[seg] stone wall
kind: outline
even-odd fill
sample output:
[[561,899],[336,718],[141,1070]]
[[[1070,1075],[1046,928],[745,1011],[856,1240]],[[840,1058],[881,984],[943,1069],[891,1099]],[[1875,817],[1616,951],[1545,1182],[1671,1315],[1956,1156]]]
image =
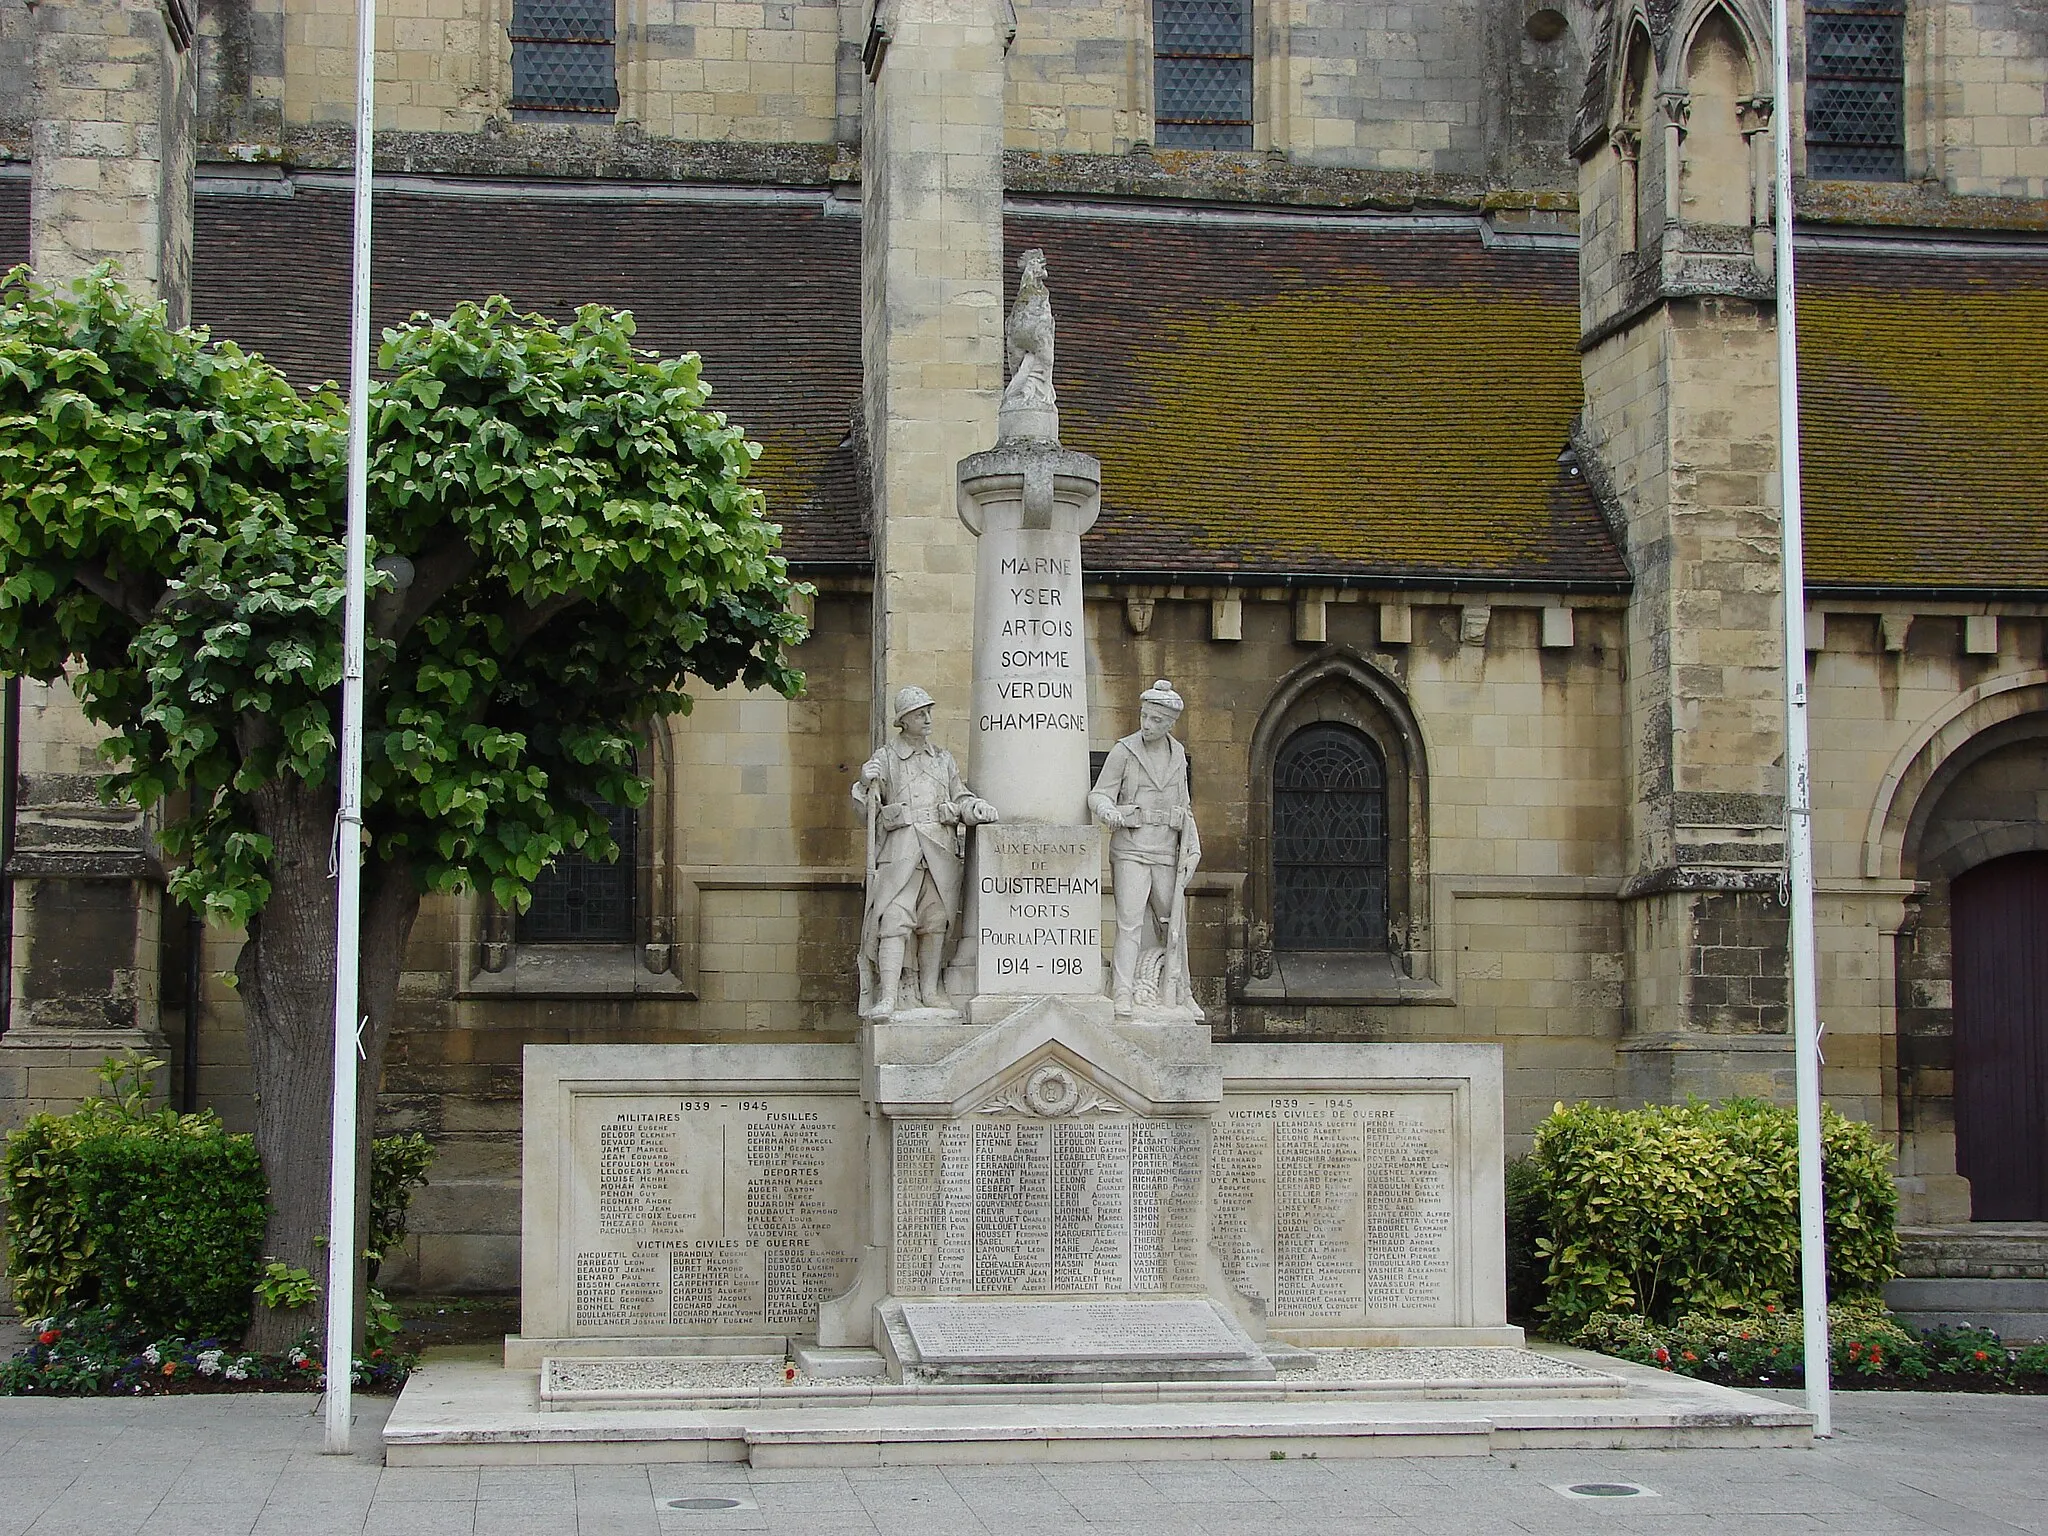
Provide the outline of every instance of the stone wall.
[[1859,605],[1843,600],[1812,605],[1807,634],[1814,701],[1814,774],[1822,1015],[1827,1023],[1825,1087],[1838,1106],[1897,1135],[1908,1221],[1968,1220],[1968,1192],[1955,1173],[1949,1049],[1952,1017],[1949,885],[1956,876],[1991,857],[2041,848],[2048,834],[2048,678],[2041,669],[2048,632],[2035,605]]

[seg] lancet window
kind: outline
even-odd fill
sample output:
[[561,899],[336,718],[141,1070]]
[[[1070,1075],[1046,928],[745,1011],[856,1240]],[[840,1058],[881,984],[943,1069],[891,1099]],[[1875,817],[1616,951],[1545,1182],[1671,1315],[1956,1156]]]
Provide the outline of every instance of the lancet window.
[[1806,10],[1806,137],[1808,174],[1817,177],[1882,180],[1904,180],[1905,13],[1903,0],[1820,0]]
[[1155,138],[1158,145],[1183,148],[1248,149],[1252,147],[1252,21],[1250,0],[1155,0],[1152,8],[1155,69]]
[[564,851],[533,882],[531,907],[519,917],[515,934],[520,943],[631,943],[634,939],[637,814],[631,807],[606,807],[609,831],[621,850],[616,862],[600,862],[579,851]]
[[615,113],[619,106],[615,51],[616,27],[615,0],[515,0],[509,31],[512,44],[512,106],[515,111]]
[[1388,854],[1386,770],[1378,747],[1362,732],[1340,723],[1318,722],[1293,733],[1278,753],[1273,767],[1272,848],[1274,941],[1281,950],[1382,951],[1388,947]]

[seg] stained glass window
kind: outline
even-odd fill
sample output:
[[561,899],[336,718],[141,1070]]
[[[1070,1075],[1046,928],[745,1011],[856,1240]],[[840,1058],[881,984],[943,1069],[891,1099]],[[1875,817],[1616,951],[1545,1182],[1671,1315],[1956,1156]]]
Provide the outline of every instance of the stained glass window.
[[1821,0],[1806,12],[1806,129],[1808,174],[1815,177],[1884,180],[1904,180],[1904,0]]
[[618,109],[615,57],[615,0],[515,0],[509,33],[512,41],[512,108],[522,110],[612,113]]
[[1155,72],[1155,139],[1161,147],[1247,149],[1252,147],[1251,0],[1153,0]]
[[517,940],[522,943],[632,943],[634,936],[635,839],[637,816],[631,807],[606,807],[608,827],[620,850],[618,860],[605,864],[573,851],[561,853],[534,881],[530,908],[517,921]]
[[1343,725],[1318,722],[1291,735],[1277,756],[1273,773],[1272,854],[1275,947],[1285,950],[1384,950],[1388,943],[1388,871],[1385,768],[1379,749],[1363,733]]

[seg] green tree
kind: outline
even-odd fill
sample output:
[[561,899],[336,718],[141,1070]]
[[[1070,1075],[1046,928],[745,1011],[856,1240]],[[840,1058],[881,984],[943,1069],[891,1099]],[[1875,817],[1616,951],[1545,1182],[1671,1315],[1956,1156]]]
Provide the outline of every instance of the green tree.
[[[523,908],[532,879],[564,848],[617,856],[595,802],[640,804],[637,745],[650,717],[687,712],[686,680],[800,691],[781,650],[804,637],[775,529],[746,478],[759,448],[712,410],[695,355],[662,359],[633,348],[631,316],[590,305],[559,326],[492,300],[385,332],[371,415],[369,621],[361,990],[365,1029],[358,1186],[366,1188],[372,1108],[406,945],[423,893],[472,886]],[[174,894],[247,931],[237,966],[258,1101],[257,1146],[273,1192],[266,1253],[317,1273],[326,1214],[340,675],[346,408],[330,386],[302,394],[260,357],[167,322],[103,269],[57,292],[18,268],[0,284],[0,670],[51,680],[68,670],[88,716],[107,731],[105,794],[158,808]],[[273,1348],[304,1327],[304,1317],[259,1308],[249,1342]]]

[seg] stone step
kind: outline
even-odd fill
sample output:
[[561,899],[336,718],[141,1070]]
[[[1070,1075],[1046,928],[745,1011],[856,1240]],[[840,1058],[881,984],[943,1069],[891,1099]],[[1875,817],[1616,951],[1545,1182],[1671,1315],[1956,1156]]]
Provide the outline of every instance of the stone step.
[[1885,1289],[1886,1303],[1905,1325],[1920,1329],[1968,1324],[1992,1329],[2008,1342],[2030,1342],[2048,1339],[2048,1279],[2002,1279],[1945,1277],[1909,1277],[1892,1280]]
[[1994,1280],[2048,1280],[2048,1223],[1974,1223],[1947,1227],[1901,1229],[1900,1267],[1904,1277],[1913,1279],[1943,1277]]
[[1068,1390],[1051,1397],[988,1389],[967,1401],[958,1386],[936,1402],[876,1397],[860,1405],[566,1408],[541,1402],[539,1374],[468,1362],[431,1363],[408,1382],[383,1431],[386,1464],[460,1466],[721,1461],[773,1466],[993,1464],[1014,1462],[1404,1456],[1484,1456],[1498,1450],[1806,1446],[1812,1441],[1812,1415],[1782,1399],[1724,1388],[1575,1351],[1545,1351],[1621,1381],[1620,1393],[1478,1398],[1293,1393],[1118,1401],[1109,1387],[1089,1401]]

